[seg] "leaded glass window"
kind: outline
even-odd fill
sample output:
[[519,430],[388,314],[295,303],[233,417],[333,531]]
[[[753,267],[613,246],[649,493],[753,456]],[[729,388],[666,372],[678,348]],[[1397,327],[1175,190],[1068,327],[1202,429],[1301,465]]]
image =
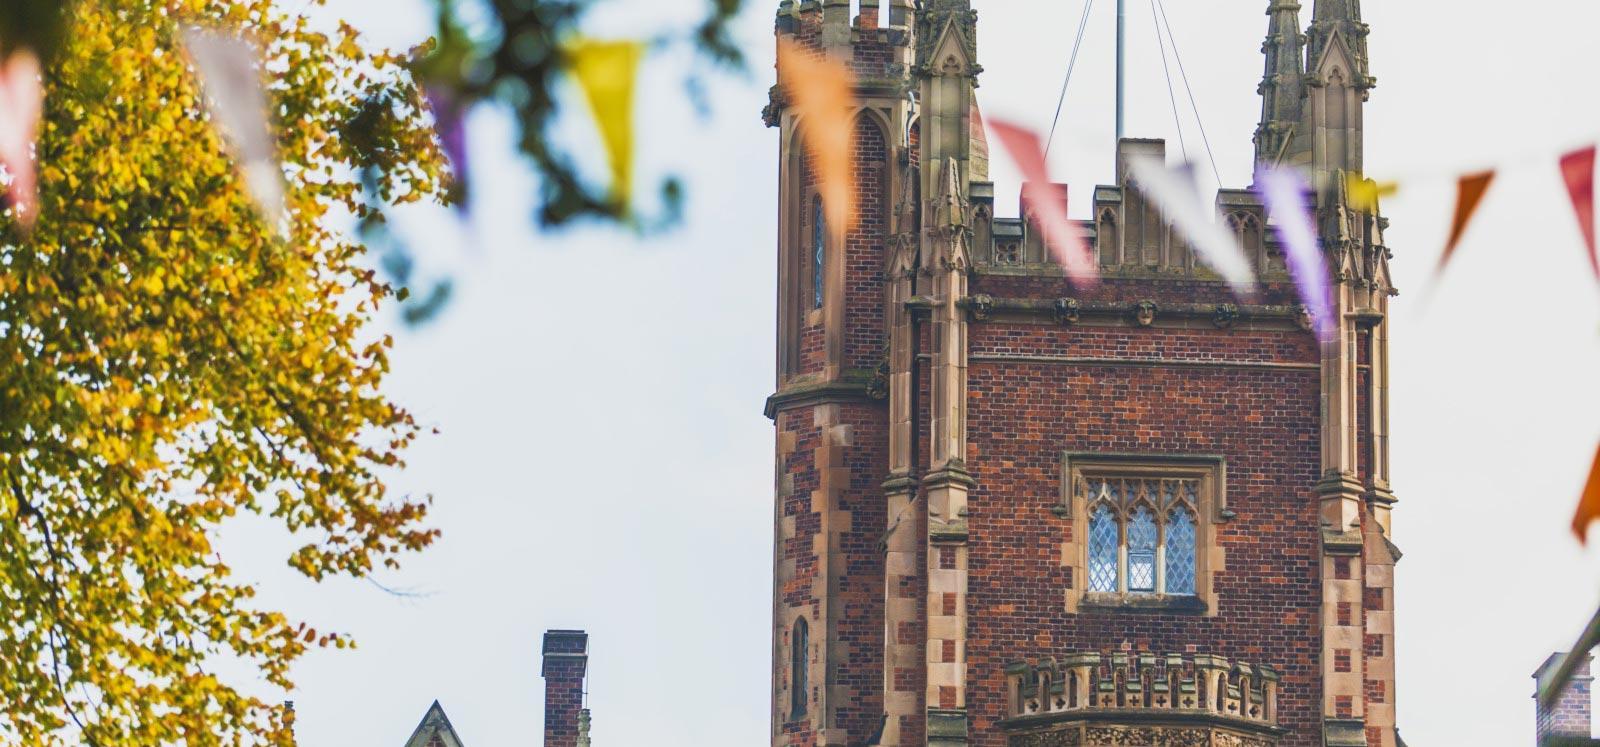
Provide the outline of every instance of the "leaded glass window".
[[1197,593],[1198,528],[1200,477],[1095,476],[1079,479],[1080,494],[1088,514],[1088,591],[1100,593],[1193,596]]
[[1128,525],[1128,588],[1130,592],[1154,593],[1156,589],[1156,552],[1158,531],[1155,519],[1148,507],[1141,505],[1134,510]]
[[1115,592],[1118,588],[1118,572],[1119,532],[1117,519],[1107,504],[1101,503],[1094,511],[1091,517],[1089,535],[1089,583],[1091,591],[1104,592]]
[[812,251],[811,274],[814,310],[822,308],[824,297],[824,273],[826,238],[826,219],[821,198],[815,198],[813,202],[812,229]]
[[1196,591],[1196,540],[1195,523],[1187,508],[1176,505],[1170,512],[1167,523],[1164,547],[1165,561],[1165,579],[1166,593],[1177,595],[1194,595]]

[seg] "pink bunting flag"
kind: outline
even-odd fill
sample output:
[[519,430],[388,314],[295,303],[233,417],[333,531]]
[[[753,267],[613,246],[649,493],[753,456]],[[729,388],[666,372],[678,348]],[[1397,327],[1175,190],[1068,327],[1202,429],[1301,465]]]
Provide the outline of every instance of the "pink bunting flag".
[[1336,337],[1338,326],[1332,309],[1330,280],[1327,263],[1319,246],[1309,204],[1306,197],[1310,188],[1302,175],[1293,169],[1269,167],[1263,164],[1258,168],[1255,188],[1264,201],[1271,219],[1285,247],[1289,266],[1301,296],[1313,316],[1319,338],[1326,342]]
[[1560,160],[1560,168],[1587,248],[1592,269],[1600,280],[1600,255],[1597,255],[1594,199],[1596,158],[1597,150],[1594,145],[1564,155]]
[[1098,283],[1098,270],[1081,230],[1069,219],[1063,185],[1054,183],[1050,180],[1041,140],[1032,130],[994,118],[987,123],[1022,173],[1024,181],[1023,202],[1028,207],[1047,247],[1058,262],[1065,268],[1070,281],[1076,286],[1084,287]]
[[42,110],[43,93],[39,60],[31,51],[22,49],[15,52],[0,65],[0,166],[4,166],[10,180],[0,197],[2,204],[11,206],[18,222],[26,229],[31,228],[36,217],[37,186],[32,152]]
[[267,94],[258,67],[261,53],[254,43],[235,34],[202,28],[189,28],[184,31],[185,46],[196,69],[208,101],[210,113],[219,126],[245,179],[249,193],[262,215],[276,227],[284,211],[284,190],[282,169],[276,157],[276,143],[271,132]]
[[1215,211],[1201,196],[1191,168],[1170,169],[1161,161],[1148,157],[1129,160],[1137,189],[1156,203],[1178,231],[1184,235],[1206,263],[1231,285],[1238,296],[1247,297],[1254,293],[1255,278],[1248,261],[1235,236],[1215,219]]

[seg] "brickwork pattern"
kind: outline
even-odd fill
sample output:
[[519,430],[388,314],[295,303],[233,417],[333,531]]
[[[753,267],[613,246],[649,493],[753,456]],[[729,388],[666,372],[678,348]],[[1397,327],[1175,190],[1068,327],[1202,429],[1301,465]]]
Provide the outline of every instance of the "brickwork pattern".
[[[1077,650],[1196,651],[1267,663],[1282,671],[1279,721],[1302,741],[1321,731],[1315,637],[1320,599],[1316,561],[1317,506],[1307,493],[1317,476],[1318,382],[1315,370],[1142,367],[978,362],[989,352],[1200,359],[1216,362],[1314,363],[1317,354],[1309,334],[1291,333],[1200,332],[1121,328],[1070,329],[1040,325],[979,324],[971,331],[974,361],[969,382],[969,467],[979,484],[972,501],[971,619],[968,648],[969,710],[976,745],[999,747],[1006,742],[996,726],[1006,707],[1004,665],[1022,656],[1062,656]],[[1049,512],[1058,503],[1062,451],[1159,454],[1219,454],[1228,462],[1228,504],[1238,517],[1218,526],[1218,540],[1227,550],[1227,566],[1215,575],[1221,607],[1215,616],[1097,612],[1067,614],[1062,599],[1070,578],[1060,562],[1060,544],[1074,541],[1069,524]]]

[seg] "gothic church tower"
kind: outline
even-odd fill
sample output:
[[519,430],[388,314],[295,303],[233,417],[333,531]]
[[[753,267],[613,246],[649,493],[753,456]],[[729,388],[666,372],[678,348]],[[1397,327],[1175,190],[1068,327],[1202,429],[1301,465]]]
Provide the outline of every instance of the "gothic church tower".
[[776,427],[772,745],[981,745],[985,747],[1134,744],[1395,746],[1392,495],[1388,479],[1387,313],[1391,290],[1382,218],[1350,205],[1345,176],[1362,170],[1362,108],[1372,85],[1358,0],[1317,0],[1305,33],[1296,0],[1270,0],[1262,119],[1255,135],[1258,160],[1297,166],[1318,177],[1317,214],[1335,290],[1338,336],[1320,343],[1295,292],[1265,209],[1249,189],[1220,190],[1216,217],[1236,233],[1262,283],[1255,298],[1239,300],[1193,254],[1127,173],[1130,155],[1165,155],[1162,141],[1120,142],[1116,184],[1095,187],[1089,234],[1104,278],[1092,292],[1070,286],[1028,219],[997,218],[977,95],[978,19],[968,0],[856,0],[782,0],[776,34],[852,67],[856,75],[854,174],[858,182],[857,226],[844,235],[827,229],[813,170],[799,137],[806,125],[775,87],[765,120],[780,133],[777,387],[766,408]]

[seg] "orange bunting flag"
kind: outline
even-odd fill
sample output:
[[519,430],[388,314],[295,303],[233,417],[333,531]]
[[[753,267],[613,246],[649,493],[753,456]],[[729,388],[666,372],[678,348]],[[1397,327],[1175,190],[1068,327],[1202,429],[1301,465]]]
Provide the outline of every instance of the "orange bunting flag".
[[1597,150],[1594,145],[1564,155],[1560,160],[1561,171],[1589,254],[1591,266],[1597,278],[1600,278],[1600,255],[1597,255],[1594,198],[1596,158]]
[[1349,205],[1356,210],[1368,213],[1373,213],[1377,211],[1380,198],[1391,196],[1398,192],[1400,186],[1395,182],[1378,182],[1366,179],[1361,174],[1346,174],[1346,182]]
[[1583,492],[1573,521],[1572,528],[1580,541],[1586,543],[1588,530],[1591,522],[1600,517],[1600,450],[1597,450],[1596,456]]
[[634,94],[638,67],[645,50],[645,43],[637,41],[605,41],[581,40],[571,45],[567,50],[571,72],[585,94],[608,155],[612,180],[610,199],[625,211],[632,202],[634,143]]
[[813,161],[828,225],[841,234],[851,229],[855,218],[855,186],[851,171],[854,132],[850,115],[854,78],[848,67],[840,61],[820,56],[791,41],[780,39],[778,49],[779,78],[784,93],[794,107],[804,144]]
[[31,52],[22,48],[0,63],[0,164],[7,173],[9,183],[0,188],[0,207],[11,207],[15,218],[24,229],[31,228],[37,211],[36,203],[37,189],[32,151],[42,110],[43,93],[39,59]]
[[1472,218],[1495,177],[1495,172],[1491,170],[1461,177],[1458,186],[1458,200],[1449,239],[1435,271],[1436,275],[1441,272],[1452,257]]
[[1097,268],[1080,228],[1069,219],[1064,185],[1051,183],[1040,137],[1033,131],[995,118],[989,124],[1008,153],[1018,166],[1024,179],[1023,198],[1025,206],[1032,209],[1032,217],[1051,253],[1066,270],[1069,278],[1077,286],[1082,287],[1094,284],[1098,279]]

